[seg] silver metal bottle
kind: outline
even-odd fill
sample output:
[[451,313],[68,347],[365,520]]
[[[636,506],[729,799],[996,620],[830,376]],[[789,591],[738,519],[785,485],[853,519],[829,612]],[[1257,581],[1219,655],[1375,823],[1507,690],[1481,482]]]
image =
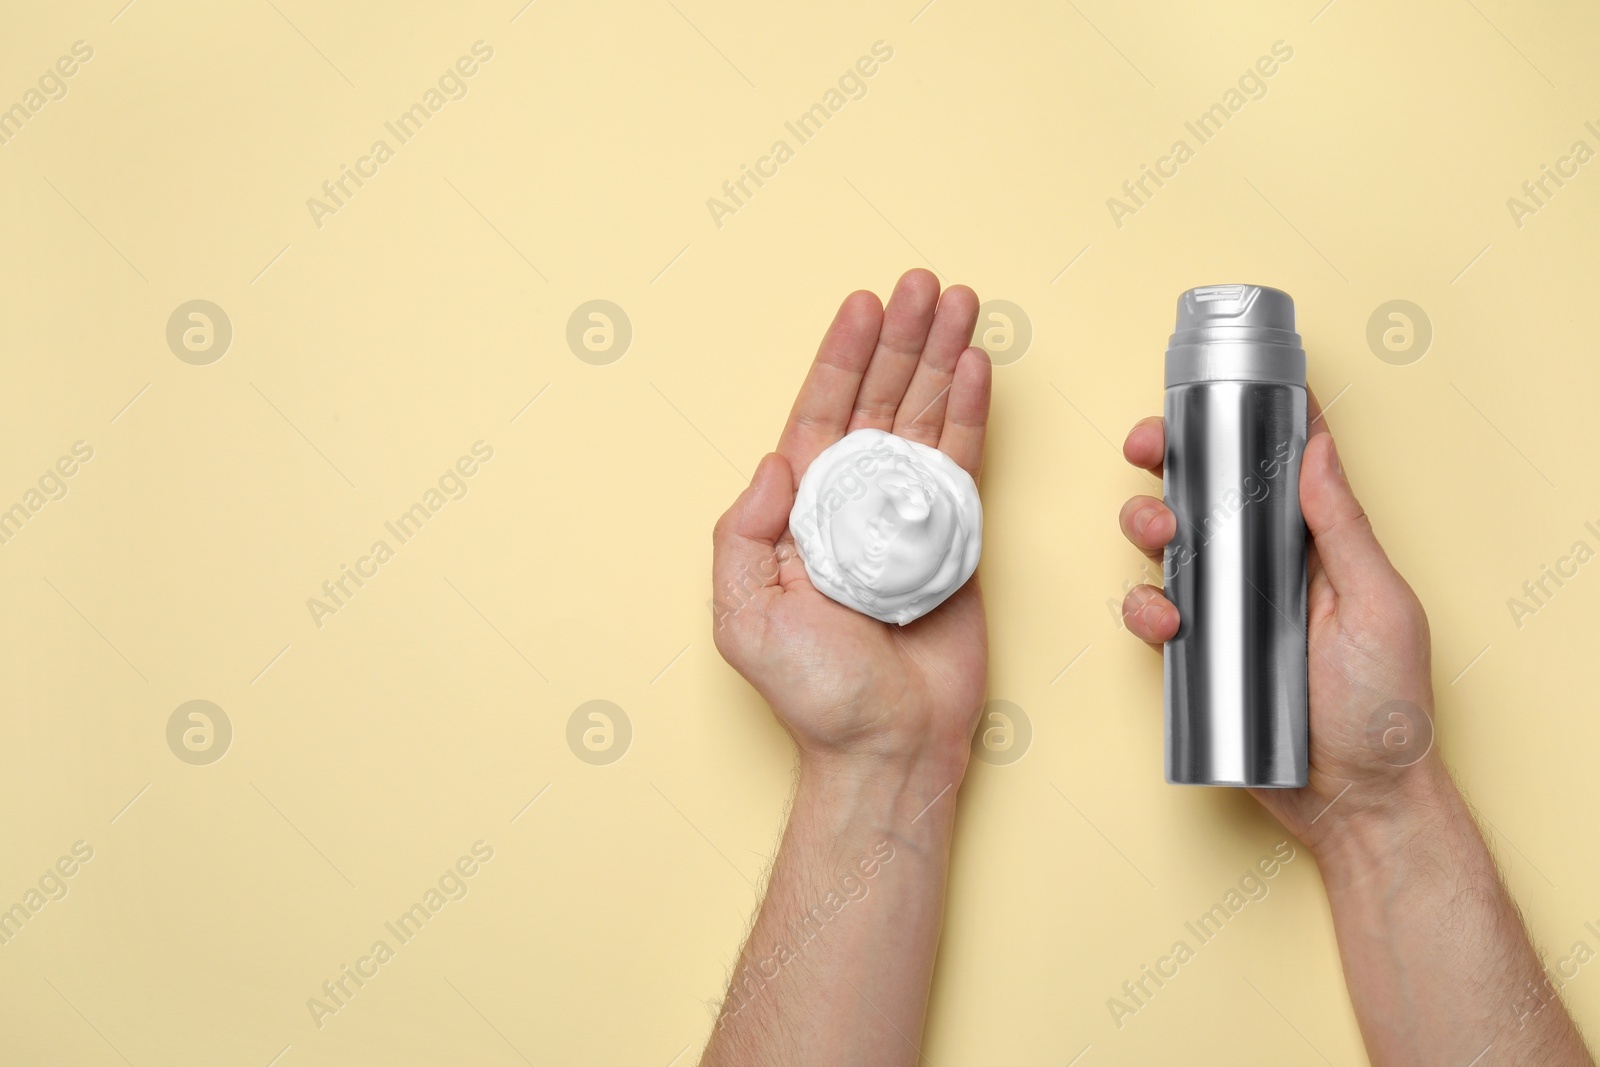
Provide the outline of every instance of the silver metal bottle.
[[1290,788],[1308,784],[1308,684],[1306,594],[1306,533],[1299,502],[1300,465],[1307,437],[1306,356],[1295,328],[1293,301],[1280,290],[1252,285],[1215,285],[1191,289],[1179,298],[1176,327],[1166,352],[1164,495],[1177,520],[1177,532],[1164,554],[1164,592],[1180,612],[1180,629],[1164,650],[1165,772],[1170,783]]

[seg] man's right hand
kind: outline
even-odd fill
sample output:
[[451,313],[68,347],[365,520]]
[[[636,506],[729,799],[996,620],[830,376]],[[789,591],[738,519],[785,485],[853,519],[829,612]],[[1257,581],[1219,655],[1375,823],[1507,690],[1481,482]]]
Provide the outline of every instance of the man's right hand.
[[[1312,429],[1300,470],[1300,505],[1312,539],[1309,557],[1310,778],[1305,789],[1251,791],[1315,855],[1327,893],[1350,994],[1371,1063],[1378,1067],[1486,1063],[1591,1066],[1593,1061],[1543,969],[1470,812],[1433,744],[1429,628],[1419,600],[1386,557],[1347,481],[1316,399],[1308,396]],[[1161,501],[1140,495],[1123,505],[1120,525],[1128,538],[1157,562],[1176,531],[1176,516]],[[1124,617],[1131,632],[1157,647],[1178,632],[1178,612],[1159,590],[1141,585],[1124,600]],[[1164,422],[1156,417],[1136,424],[1123,448],[1130,463],[1159,473],[1164,455]]]
[[[1381,818],[1438,784],[1443,768],[1433,741],[1429,626],[1419,599],[1387,558],[1341,467],[1333,439],[1314,396],[1307,393],[1311,431],[1303,454],[1300,475],[1300,505],[1313,541],[1308,553],[1308,625],[1311,748],[1309,786],[1298,790],[1253,790],[1253,795],[1313,852],[1334,827],[1353,819]],[[1119,521],[1126,537],[1158,564],[1177,529],[1175,515],[1160,499],[1137,495],[1124,504]],[[1178,611],[1159,589],[1144,584],[1127,593],[1122,610],[1129,631],[1157,648],[1179,630]],[[1136,423],[1126,440],[1123,453],[1131,464],[1161,475],[1165,448],[1164,420],[1153,416]]]

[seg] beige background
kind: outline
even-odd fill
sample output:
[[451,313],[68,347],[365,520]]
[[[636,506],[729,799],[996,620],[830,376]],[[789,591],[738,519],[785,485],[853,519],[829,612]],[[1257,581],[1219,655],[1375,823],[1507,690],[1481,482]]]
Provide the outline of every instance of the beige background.
[[[7,355],[0,432],[0,507],[17,503],[79,439],[95,454],[0,552],[3,616],[0,907],[19,901],[81,839],[95,854],[0,952],[8,1063],[108,1064],[692,1063],[779,831],[792,757],[784,736],[709,640],[709,528],[767,448],[838,299],[920,264],[1026,309],[1032,348],[997,370],[984,569],[995,652],[990,694],[1025,709],[1034,741],[1011,766],[975,765],[966,785],[926,1052],[930,1064],[1363,1063],[1314,864],[1303,854],[1119,1031],[1105,1004],[1282,837],[1245,795],[1171,788],[1161,781],[1159,663],[1107,611],[1142,564],[1115,529],[1120,500],[1150,484],[1116,453],[1127,425],[1159,408],[1162,348],[1181,289],[1229,279],[1276,284],[1297,297],[1312,375],[1376,528],[1431,612],[1443,744],[1553,965],[1600,920],[1593,703],[1600,565],[1585,568],[1518,629],[1506,601],[1600,525],[1593,306],[1600,179],[1592,162],[1519,228],[1505,202],[1600,124],[1600,15],[1586,5],[1475,0],[1218,5],[825,3],[801,10],[705,1],[317,5],[298,0],[8,4],[0,47],[0,107],[18,101],[79,39],[95,53],[0,151],[0,303]],[[720,229],[705,204],[880,39],[895,50],[867,87]],[[1280,39],[1294,59],[1120,229],[1105,204]],[[480,839],[495,857],[320,1030],[306,1005]],[[306,604],[480,439],[495,456],[319,630]],[[625,308],[634,340],[610,366],[581,362],[564,340],[573,309],[599,297]],[[591,698],[623,707],[634,733],[624,759],[594,767],[567,747],[567,718]],[[193,298],[216,302],[235,332],[220,361],[191,366],[167,347],[167,318]],[[1393,298],[1424,308],[1435,336],[1423,359],[1395,366],[1368,349],[1367,318]],[[217,703],[234,729],[224,759],[191,766],[167,746],[168,718],[193,698]],[[480,39],[494,55],[407,145],[383,130]],[[383,136],[396,154],[319,229],[305,202]],[[1579,970],[1566,992],[1590,1032],[1600,1027],[1600,965]]]

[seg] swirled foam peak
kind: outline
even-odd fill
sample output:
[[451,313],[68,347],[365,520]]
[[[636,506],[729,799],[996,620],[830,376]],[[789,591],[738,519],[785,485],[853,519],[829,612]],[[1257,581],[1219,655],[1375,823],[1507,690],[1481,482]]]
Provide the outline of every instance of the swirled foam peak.
[[904,625],[933,610],[972,577],[981,551],[982,509],[976,484],[966,471],[937,449],[872,428],[854,431],[822,452],[804,472],[790,516],[790,528],[813,586],[832,599],[881,621]]

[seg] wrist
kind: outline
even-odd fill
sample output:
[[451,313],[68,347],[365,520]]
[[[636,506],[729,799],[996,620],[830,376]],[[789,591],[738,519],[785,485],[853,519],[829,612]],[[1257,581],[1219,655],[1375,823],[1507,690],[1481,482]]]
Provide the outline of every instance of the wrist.
[[917,850],[945,850],[953,829],[956,800],[965,772],[969,749],[957,751],[931,750],[908,757],[887,757],[874,754],[829,752],[801,754],[792,819],[803,817],[840,842],[889,839]]
[[1459,793],[1441,759],[1435,752],[1417,764],[1403,769],[1379,790],[1365,789],[1359,798],[1331,805],[1319,833],[1306,835],[1305,843],[1316,859],[1326,881],[1346,883],[1362,881],[1376,871],[1392,868],[1399,860],[1427,849],[1448,827],[1453,816],[1463,809]]
[[797,737],[801,776],[861,786],[871,785],[886,789],[938,783],[936,791],[950,784],[954,792],[964,778],[971,753],[972,729],[941,731],[935,723],[924,723],[914,729],[898,731],[895,736],[873,736],[857,739],[846,745],[814,744]]

